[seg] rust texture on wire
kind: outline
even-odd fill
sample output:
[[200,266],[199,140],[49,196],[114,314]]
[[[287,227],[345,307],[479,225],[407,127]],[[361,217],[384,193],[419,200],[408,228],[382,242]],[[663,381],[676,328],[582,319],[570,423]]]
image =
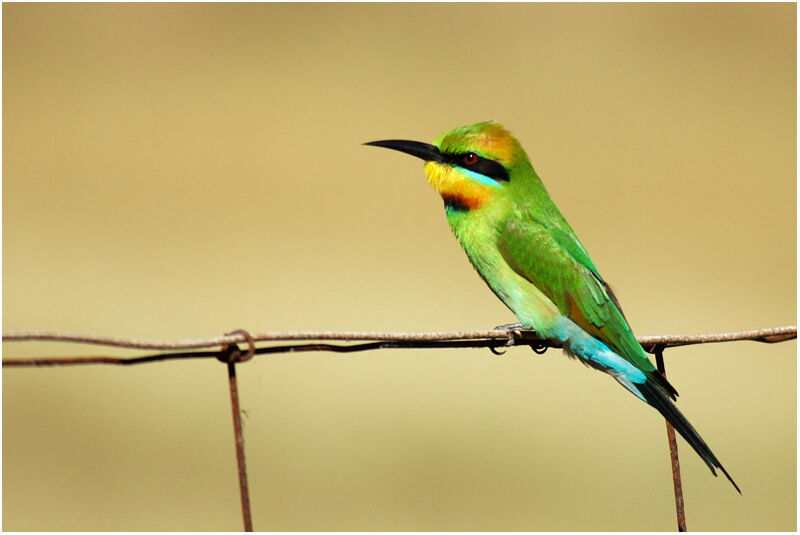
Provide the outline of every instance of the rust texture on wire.
[[[674,427],[665,419],[673,480],[677,525],[679,532],[687,532],[686,519],[682,485],[682,481],[678,453],[678,447]],[[664,346],[656,346],[654,349],[656,359],[657,371],[666,379],[665,366],[663,356]]]
[[[495,349],[513,345],[527,345],[538,348],[559,346],[555,343],[538,338],[533,330],[497,330],[454,331],[421,333],[340,331],[298,331],[255,333],[249,338],[240,331],[226,335],[207,338],[170,341],[88,335],[51,331],[11,331],[3,334],[3,342],[43,341],[80,343],[130,349],[170,351],[152,355],[133,357],[94,356],[80,357],[17,359],[3,359],[3,366],[42,366],[84,364],[110,364],[127,365],[166,360],[206,358],[219,358],[220,350],[203,349],[239,343],[307,341],[316,343],[273,345],[256,349],[254,354],[264,354],[324,351],[345,353],[390,348],[486,347]],[[797,326],[783,326],[763,329],[710,334],[646,336],[638,338],[645,350],[653,353],[656,347],[674,347],[686,345],[746,340],[771,343],[797,338]],[[324,341],[362,342],[354,344],[331,344]]]
[[244,532],[252,532],[253,528],[245,458],[243,429],[242,425],[238,391],[238,384],[236,374],[236,363],[245,362],[253,357],[255,350],[254,342],[248,332],[243,330],[238,330],[231,333],[227,333],[226,336],[238,333],[242,334],[248,342],[249,347],[247,353],[243,355],[236,344],[224,344],[221,349],[221,355],[217,358],[227,365],[227,372],[234,430],[235,446],[237,458],[237,469],[239,482],[242,512],[244,527]]
[[238,387],[235,368],[236,363],[232,361],[227,363],[228,376],[233,420],[238,473],[244,527],[244,531],[249,532],[253,531],[245,458],[244,449],[244,440],[241,419],[241,413],[238,395]]
[[[3,359],[3,367],[21,367],[84,364],[111,364],[126,365],[180,359],[215,358],[227,364],[228,380],[231,400],[244,531],[253,531],[245,462],[244,445],[235,366],[250,359],[257,354],[267,354],[321,351],[345,353],[390,348],[427,348],[458,347],[488,348],[497,353],[500,348],[525,344],[540,354],[550,347],[560,347],[557,343],[538,338],[534,331],[513,328],[507,329],[419,333],[302,331],[253,334],[240,330],[218,337],[172,341],[111,337],[49,331],[16,331],[3,334],[3,342],[42,341],[80,343],[141,350],[160,350],[165,352],[137,357],[124,357],[100,356],[22,359]],[[651,336],[638,338],[645,350],[656,355],[659,372],[664,373],[663,352],[666,347],[745,340],[774,343],[797,338],[797,326],[783,326],[765,329],[712,334]],[[676,439],[674,430],[667,422],[667,429],[671,460],[678,527],[678,531],[686,531],[686,523]],[[249,345],[248,351],[243,355],[236,344],[243,342]],[[255,342],[272,342],[269,346],[256,348]],[[345,344],[331,344],[323,341],[360,342]],[[273,342],[308,342],[313,343],[277,344]],[[221,345],[219,350],[209,349]]]

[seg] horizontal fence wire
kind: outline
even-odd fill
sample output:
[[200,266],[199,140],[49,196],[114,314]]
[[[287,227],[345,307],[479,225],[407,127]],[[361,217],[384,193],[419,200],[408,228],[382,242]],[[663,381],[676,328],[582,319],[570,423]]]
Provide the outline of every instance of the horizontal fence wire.
[[[560,347],[558,343],[538,338],[534,331],[522,329],[424,332],[298,331],[251,333],[240,331],[226,335],[204,338],[176,340],[161,340],[102,336],[43,330],[11,331],[3,334],[2,342],[25,342],[38,341],[63,342],[142,350],[159,350],[164,352],[140,357],[123,357],[101,356],[36,358],[30,359],[2,359],[3,367],[91,364],[134,364],[167,360],[206,358],[224,358],[223,350],[209,350],[211,348],[249,342],[272,343],[268,346],[255,348],[255,355],[316,351],[351,352],[396,348],[483,347],[494,349],[517,345],[528,345],[535,348]],[[646,351],[654,354],[658,348],[746,340],[771,343],[797,338],[797,326],[791,325],[763,329],[707,334],[686,334],[647,336],[637,338]],[[299,344],[274,344],[277,342],[316,342]],[[331,344],[330,341],[347,342],[361,342],[349,344]]]
[[[181,359],[216,358],[227,365],[232,410],[244,531],[253,531],[244,450],[244,441],[240,413],[235,365],[250,359],[255,355],[320,351],[344,353],[393,348],[432,348],[457,347],[488,348],[496,353],[503,347],[527,345],[540,354],[550,347],[561,347],[558,343],[538,338],[535,332],[513,326],[488,330],[415,333],[411,332],[309,331],[269,332],[252,334],[241,329],[222,336],[171,341],[113,337],[40,330],[5,332],[2,337],[3,342],[29,342],[40,341],[99,345],[109,347],[163,352],[136,357],[88,356],[21,359],[2,359],[3,367],[27,367],[90,364],[112,364],[125,365]],[[664,374],[663,353],[666,348],[696,344],[716,343],[744,340],[773,343],[797,338],[797,326],[782,326],[763,329],[710,334],[646,336],[637,339],[643,348],[657,357],[659,372]],[[686,531],[686,524],[681,481],[674,430],[667,421],[668,440],[672,467],[678,530]],[[243,354],[237,344],[247,342],[248,351]],[[256,348],[256,342],[269,342],[269,346]],[[332,345],[331,341],[351,343]],[[285,342],[307,342],[289,344]]]

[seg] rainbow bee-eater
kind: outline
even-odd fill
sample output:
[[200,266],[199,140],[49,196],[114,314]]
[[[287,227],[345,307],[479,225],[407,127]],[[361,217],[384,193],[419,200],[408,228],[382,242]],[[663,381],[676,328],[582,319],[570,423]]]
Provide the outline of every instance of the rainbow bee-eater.
[[442,197],[448,222],[472,264],[491,289],[515,314],[523,327],[534,330],[540,337],[560,343],[568,355],[593,368],[609,374],[634,395],[660,412],[702,458],[714,475],[719,468],[739,492],[739,488],[705,442],[674,404],[678,392],[656,369],[635,337],[610,286],[603,279],[587,251],[550,197],[520,144],[502,125],[489,121],[454,129],[443,134],[432,144],[403,140],[374,141],[366,144],[400,151],[425,160],[424,172],[431,185]]

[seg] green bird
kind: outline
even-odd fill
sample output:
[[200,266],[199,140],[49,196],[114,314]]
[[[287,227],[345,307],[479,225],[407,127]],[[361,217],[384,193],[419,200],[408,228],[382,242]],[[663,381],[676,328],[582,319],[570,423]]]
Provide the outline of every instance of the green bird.
[[635,337],[612,290],[602,277],[587,251],[550,197],[519,142],[500,124],[489,121],[454,129],[443,134],[432,144],[403,140],[374,141],[365,144],[397,150],[425,160],[424,172],[429,182],[443,199],[448,222],[474,267],[491,289],[514,313],[524,327],[534,330],[540,337],[560,343],[568,355],[591,367],[609,374],[634,395],[660,412],[694,449],[714,474],[720,469],[737,490],[741,491],[706,443],[674,404],[678,392],[656,369]]

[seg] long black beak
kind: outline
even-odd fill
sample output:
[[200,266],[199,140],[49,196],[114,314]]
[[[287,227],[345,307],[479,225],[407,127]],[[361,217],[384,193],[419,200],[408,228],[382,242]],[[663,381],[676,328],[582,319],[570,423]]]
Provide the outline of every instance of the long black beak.
[[436,146],[429,144],[414,141],[402,140],[383,140],[364,143],[364,145],[382,147],[402,152],[422,159],[426,161],[443,161],[443,157]]

